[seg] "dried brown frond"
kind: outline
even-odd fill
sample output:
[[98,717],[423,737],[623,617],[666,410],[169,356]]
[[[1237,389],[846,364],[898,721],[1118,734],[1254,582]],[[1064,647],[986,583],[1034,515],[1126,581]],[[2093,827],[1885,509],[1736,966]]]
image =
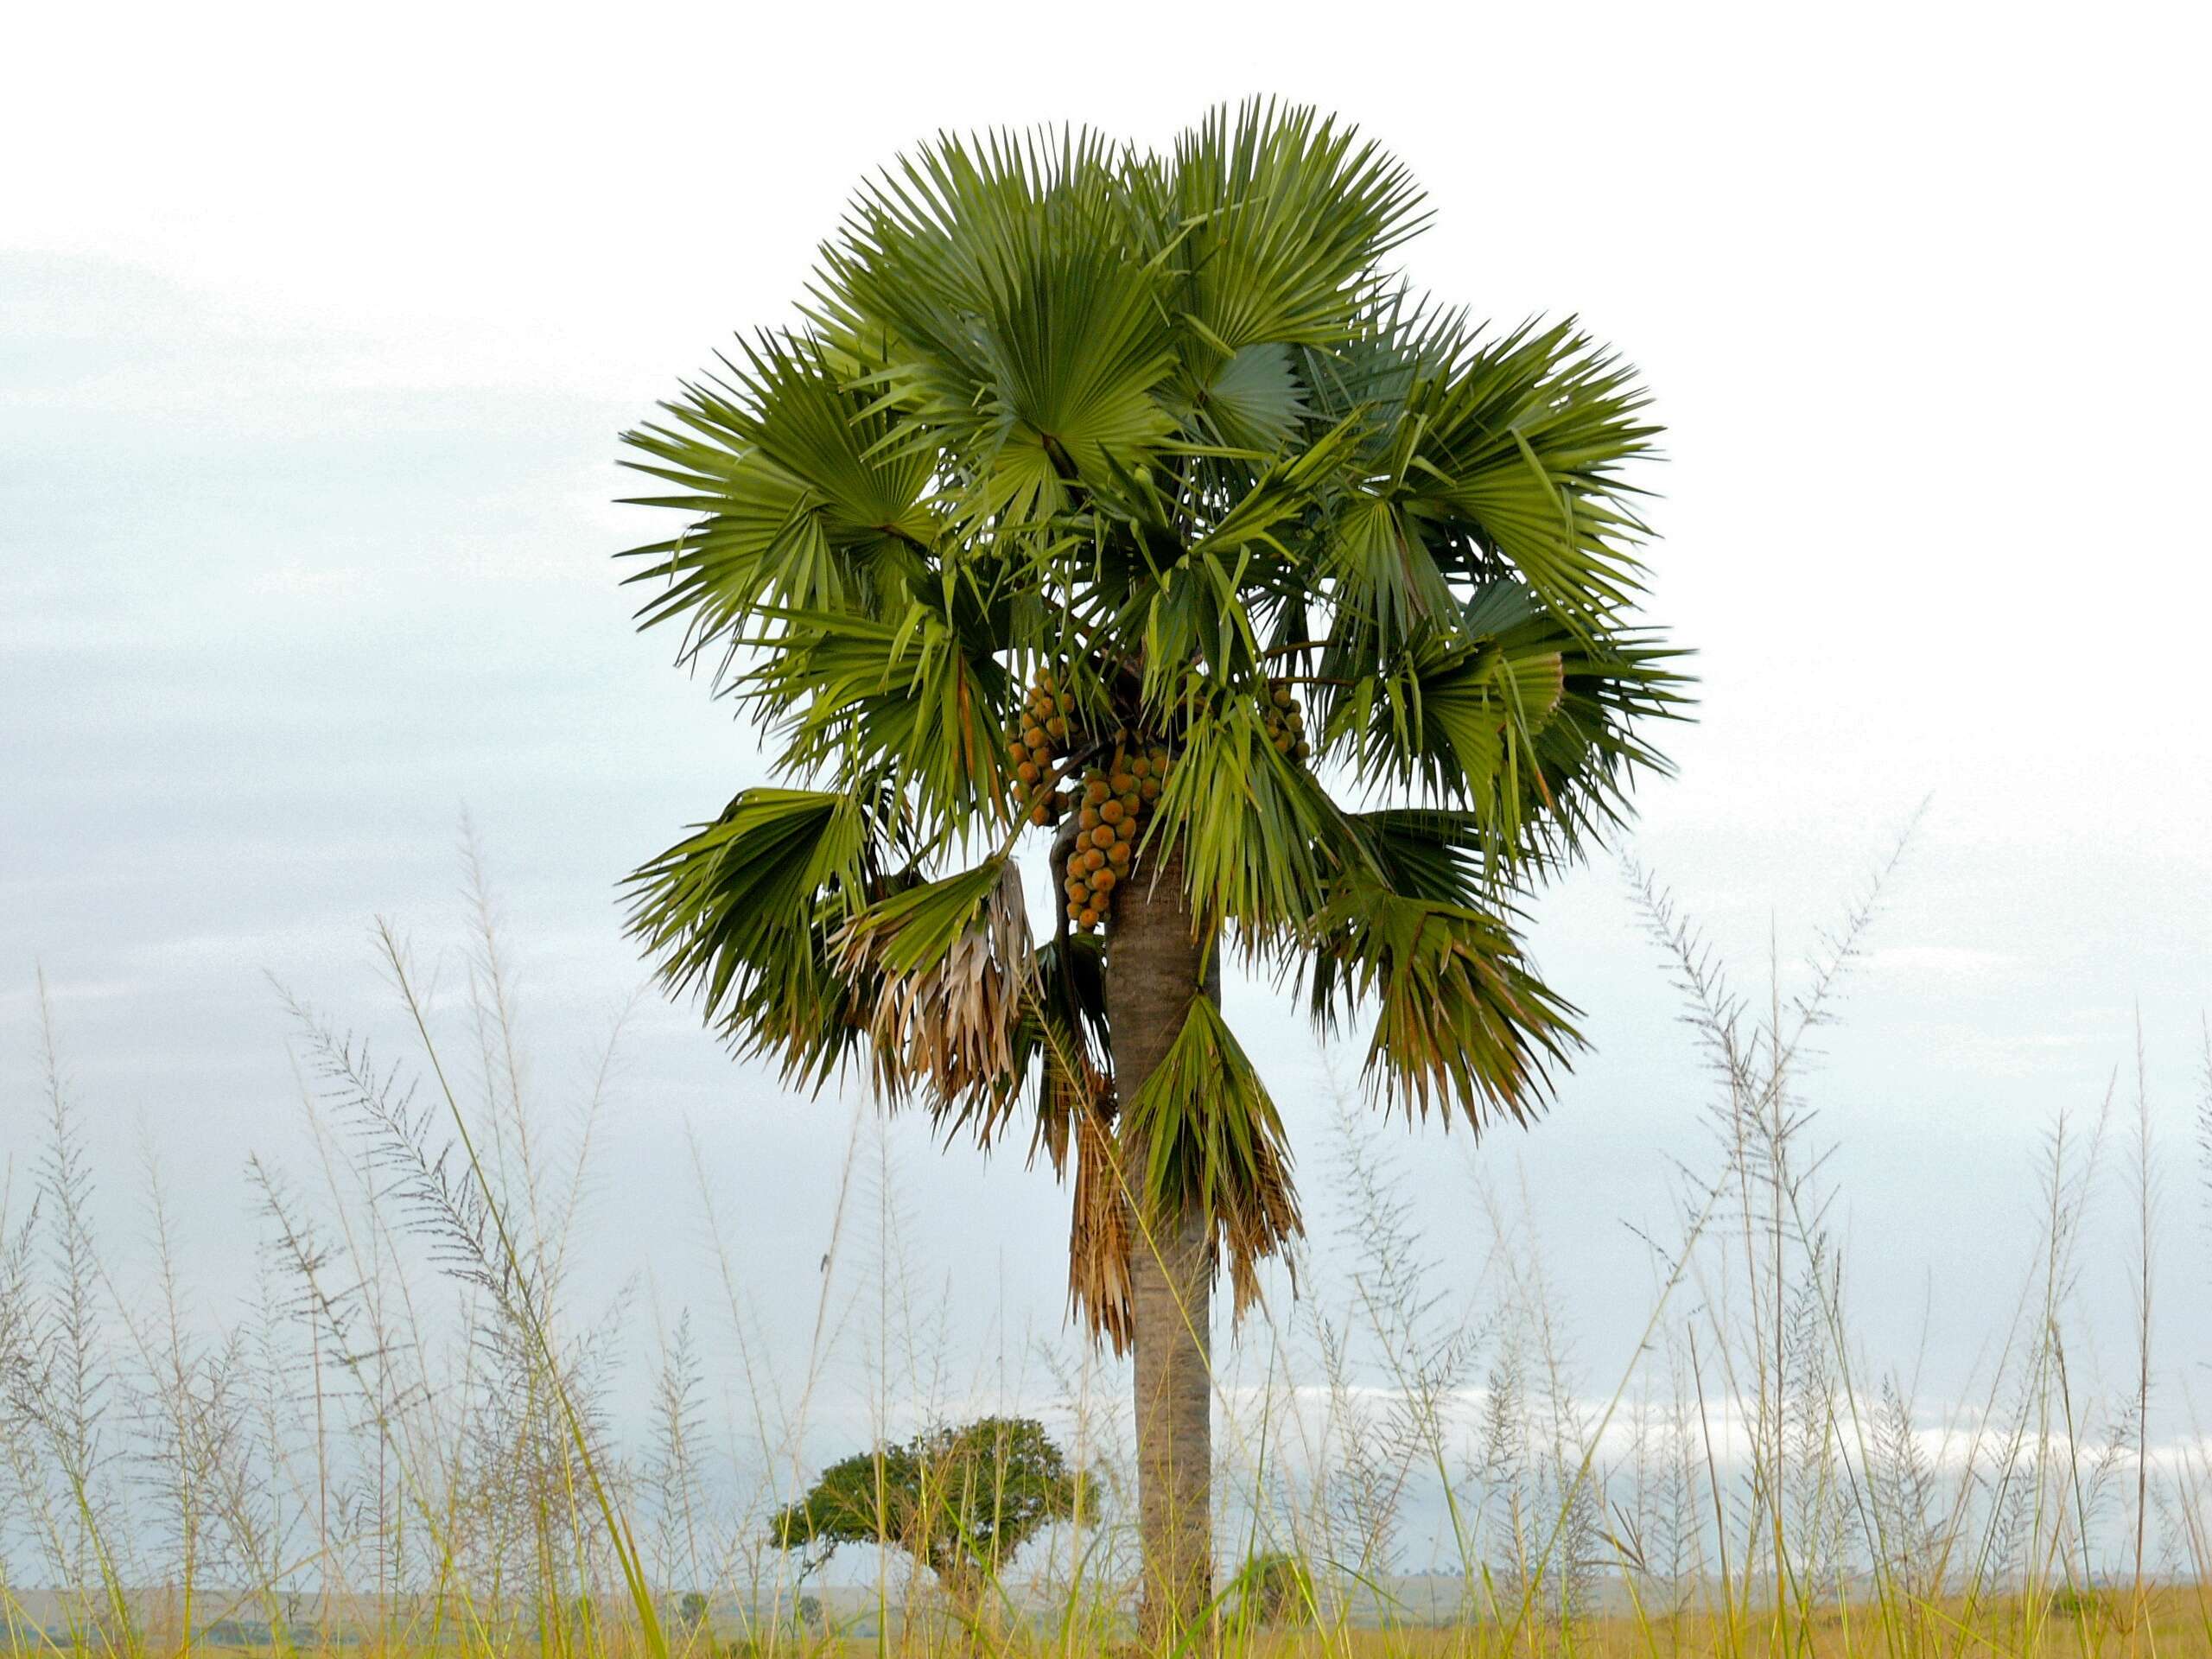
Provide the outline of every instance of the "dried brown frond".
[[849,926],[839,936],[838,949],[847,973],[880,976],[873,1005],[863,1011],[876,1085],[888,1101],[918,1097],[947,1133],[967,1128],[987,1147],[1014,1106],[1023,1070],[1016,1059],[1025,992],[1033,976],[1033,948],[1017,864],[1005,860],[973,918],[935,962],[910,972],[894,971],[887,960],[904,929],[898,924]]
[[1101,1076],[1099,1092],[1091,1104],[1068,1115],[1073,1130],[1074,1173],[1070,1242],[1070,1306],[1083,1319],[1093,1338],[1103,1338],[1118,1355],[1128,1352],[1134,1335],[1133,1286],[1131,1277],[1131,1218],[1116,1164],[1112,1103]]

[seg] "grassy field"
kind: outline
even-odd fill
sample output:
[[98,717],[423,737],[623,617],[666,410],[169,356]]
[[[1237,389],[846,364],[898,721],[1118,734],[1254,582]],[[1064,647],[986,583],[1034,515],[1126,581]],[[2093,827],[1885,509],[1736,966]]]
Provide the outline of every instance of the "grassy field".
[[[432,1014],[401,942],[383,935],[384,963],[415,1053],[394,1070],[311,1007],[294,1006],[305,1117],[321,1161],[307,1179],[255,1162],[246,1173],[264,1291],[256,1309],[214,1327],[188,1316],[159,1170],[143,1173],[144,1240],[118,1257],[92,1224],[95,1182],[49,1010],[36,1109],[10,1114],[13,1179],[0,1221],[0,1603],[12,1611],[0,1649],[138,1656],[219,1650],[598,1655],[1109,1653],[1128,1643],[1129,1427],[1117,1371],[1063,1354],[1036,1408],[1096,1479],[1091,1509],[993,1568],[979,1602],[957,1612],[890,1535],[826,1587],[766,1538],[766,1519],[806,1475],[825,1353],[785,1364],[780,1392],[748,1363],[727,1424],[710,1427],[701,1346],[687,1319],[628,1363],[567,1300],[586,1154],[556,1159],[522,1078],[512,983],[481,887],[461,1015]],[[2205,1446],[2152,1442],[2152,1205],[2161,1173],[2140,1094],[2050,1126],[2035,1250],[1995,1307],[1978,1397],[1934,1414],[1848,1330],[1821,1156],[1795,1082],[1804,1039],[1827,1016],[1873,916],[1873,893],[1846,918],[1796,1005],[1744,1003],[1662,891],[1645,889],[1646,911],[1716,1074],[1713,1163],[1687,1179],[1646,1326],[1628,1364],[1592,1380],[1569,1363],[1539,1261],[1508,1262],[1478,1319],[1445,1297],[1370,1145],[1346,1120],[1344,1185],[1364,1211],[1356,1297],[1308,1295],[1246,1338],[1283,1358],[1219,1400],[1221,1604],[1194,1646],[1260,1656],[2212,1654]],[[2139,1242],[2135,1351],[2102,1369],[2075,1337],[2085,1215],[2092,1203],[2122,1205]],[[1241,1565],[1270,1554],[1300,1562],[1299,1592],[1261,1618]],[[1408,1510],[1425,1503],[1446,1517],[1445,1560],[1408,1562]],[[740,1346],[746,1272],[716,1238]],[[889,1422],[912,1379],[876,1373],[874,1406]],[[644,1395],[644,1434],[610,1427]]]
[[[1630,1614],[1522,1626],[1480,1618],[1440,1625],[1217,1628],[1192,1649],[1258,1659],[1479,1659],[1579,1654],[1609,1659],[1675,1659],[1675,1656],[1801,1656],[1802,1659],[1845,1659],[1846,1656],[2041,1655],[2057,1659],[2212,1652],[2212,1594],[2194,1585],[2152,1586],[2141,1596],[1995,1597],[1971,1604],[1953,1599],[1904,1608],[1872,1603],[1836,1605],[1804,1616],[1701,1611],[1655,1618]],[[575,1640],[516,1645],[585,1659],[626,1659],[664,1651],[680,1659],[868,1659],[868,1656],[1006,1655],[1007,1659],[1135,1652],[1118,1634],[1042,1620],[1023,1624],[919,1619],[878,1636],[793,1630],[748,1639],[705,1633],[676,1637],[664,1650],[645,1642],[634,1624],[614,1624]],[[143,1652],[197,1651],[276,1659],[290,1655],[409,1656],[481,1649],[462,1632],[397,1630],[377,1640],[272,1642],[254,1633],[210,1631],[190,1645],[156,1623],[135,1637]],[[18,1655],[71,1650],[66,1643],[41,1644],[21,1632],[8,1650]]]

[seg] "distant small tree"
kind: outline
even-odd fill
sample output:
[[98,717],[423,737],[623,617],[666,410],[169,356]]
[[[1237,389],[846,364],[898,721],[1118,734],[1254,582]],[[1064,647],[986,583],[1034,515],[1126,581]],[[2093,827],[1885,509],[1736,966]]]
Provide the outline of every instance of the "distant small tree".
[[808,1572],[847,1544],[875,1544],[901,1548],[931,1570],[959,1606],[972,1608],[990,1573],[1051,1522],[1074,1515],[1085,1486],[1040,1423],[1032,1419],[995,1417],[924,1433],[905,1442],[857,1453],[830,1466],[809,1492],[771,1519],[770,1543],[801,1552]]
[[695,1589],[684,1593],[680,1599],[678,1609],[678,1626],[687,1635],[696,1633],[707,1625],[709,1612],[709,1604],[706,1596]]

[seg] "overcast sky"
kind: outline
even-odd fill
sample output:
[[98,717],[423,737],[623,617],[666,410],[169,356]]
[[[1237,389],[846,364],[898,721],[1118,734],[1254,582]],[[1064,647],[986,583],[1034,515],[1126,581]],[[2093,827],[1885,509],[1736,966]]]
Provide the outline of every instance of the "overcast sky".
[[[1501,321],[1571,311],[1641,366],[1668,428],[1650,614],[1700,655],[1700,721],[1671,736],[1680,778],[1647,786],[1630,853],[1662,876],[1760,995],[1770,939],[1793,976],[1924,798],[1931,801],[1807,1093],[1821,1115],[1868,1346],[1963,1375],[2025,1263],[2037,1141],[2061,1109],[2092,1113],[2142,1030],[2167,1179],[2174,1363],[2206,1318],[2203,1211],[2187,1140],[2212,984],[2212,760],[2202,660],[2212,574],[2197,499],[2209,443],[2202,8],[1336,7],[868,8],[36,8],[13,21],[0,72],[0,1127],[20,1198],[36,1143],[30,984],[43,964],[118,1235],[130,1238],[141,1138],[181,1188],[190,1259],[211,1318],[232,1306],[251,1243],[240,1171],[249,1150],[302,1160],[285,1022],[269,978],[397,1043],[367,946],[372,917],[391,915],[432,960],[460,940],[459,821],[473,816],[503,895],[543,1096],[567,1103],[597,1033],[643,976],[620,923],[617,879],[765,771],[751,735],[632,626],[611,554],[665,529],[618,506],[617,437],[741,327],[781,322],[855,180],[933,130],[1071,118],[1157,144],[1215,100],[1267,91],[1333,107],[1396,151],[1427,188],[1436,226],[1408,251],[1414,279]],[[1612,856],[1541,898],[1536,948],[1597,1045],[1541,1128],[1470,1146],[1380,1122],[1445,1262],[1479,1253],[1477,1176],[1526,1191],[1582,1357],[1610,1376],[1633,1349],[1650,1280],[1632,1224],[1664,1217],[1669,1160],[1700,1158],[1707,1087]],[[601,1285],[645,1268],[667,1306],[715,1302],[683,1147],[691,1128],[770,1327],[808,1330],[854,1103],[791,1099],[655,996],[632,1023],[587,1210]],[[941,1156],[912,1124],[889,1139],[909,1196],[909,1245],[963,1338],[1058,1328],[1065,1198],[1016,1157]],[[1309,1033],[1270,988],[1233,982],[1227,1002],[1285,1108],[1319,1236],[1333,1225],[1327,1076]]]

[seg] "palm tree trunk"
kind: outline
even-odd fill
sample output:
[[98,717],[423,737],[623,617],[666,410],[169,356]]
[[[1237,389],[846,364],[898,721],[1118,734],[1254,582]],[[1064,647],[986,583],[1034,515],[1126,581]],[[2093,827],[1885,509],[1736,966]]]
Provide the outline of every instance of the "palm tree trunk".
[[[1140,1628],[1149,1642],[1178,1635],[1198,1619],[1211,1594],[1210,1310],[1213,1268],[1209,1230],[1197,1205],[1135,1218],[1131,1243],[1132,1314],[1141,1541],[1144,1569]],[[1105,984],[1116,1095],[1124,1104],[1133,1098],[1179,1034],[1196,996],[1219,996],[1218,963],[1210,943],[1195,940],[1178,859],[1127,881],[1117,896],[1107,953]],[[1149,1149],[1126,1134],[1119,1147],[1122,1170],[1133,1190],[1141,1184]]]

